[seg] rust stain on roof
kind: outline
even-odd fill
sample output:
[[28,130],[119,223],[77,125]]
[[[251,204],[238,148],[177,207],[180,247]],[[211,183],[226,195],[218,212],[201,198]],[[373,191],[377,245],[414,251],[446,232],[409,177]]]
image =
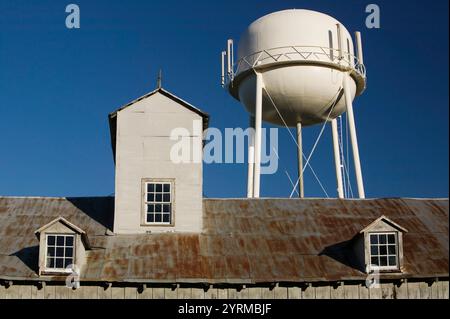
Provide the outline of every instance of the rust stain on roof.
[[[37,279],[38,241],[34,234],[35,230],[60,216],[84,230],[92,244],[92,250],[87,251],[86,263],[82,271],[82,280],[128,282],[183,282],[236,283],[326,281],[365,279],[366,275],[353,266],[346,253],[346,244],[364,228],[382,215],[409,230],[404,235],[404,250],[405,276],[421,278],[448,276],[448,200],[382,199],[367,200],[287,199],[261,199],[257,200],[237,199],[204,199],[203,233],[158,233],[134,235],[111,235],[114,207],[114,197],[82,198],[32,198],[0,197],[0,278]],[[330,247],[336,247],[337,258],[324,253]]]

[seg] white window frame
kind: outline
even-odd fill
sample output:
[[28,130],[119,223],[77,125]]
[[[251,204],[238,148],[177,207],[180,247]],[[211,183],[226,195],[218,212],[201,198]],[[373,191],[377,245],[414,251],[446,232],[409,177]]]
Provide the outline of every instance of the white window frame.
[[[368,232],[368,246],[369,267],[371,270],[386,271],[396,271],[400,269],[400,257],[399,236],[398,232],[394,231],[381,231],[377,232]],[[396,265],[394,266],[386,265],[388,266],[372,265],[372,249],[371,236],[373,235],[395,235],[395,255]],[[389,260],[389,256],[394,256],[387,251],[387,254],[381,256],[386,256]],[[384,245],[388,247],[389,245],[387,241]],[[380,245],[378,242],[377,246],[379,247]],[[379,252],[376,256],[380,256]]]
[[[142,225],[149,226],[174,226],[174,186],[175,184],[173,179],[143,179],[142,186],[143,189],[142,192],[143,209],[142,214]],[[170,202],[156,202],[156,198],[152,201],[148,201],[147,198],[148,193],[147,189],[149,184],[162,184],[162,185],[166,184],[170,185],[170,193],[169,191],[170,198]],[[161,222],[152,221],[154,222],[148,222],[147,220],[148,210],[148,205],[158,205],[158,204],[162,205],[166,204],[170,205],[170,213],[169,211],[170,218],[170,222],[164,222],[162,217]],[[164,216],[164,211],[160,213]],[[155,214],[160,212],[152,212]],[[163,190],[162,194],[165,192]]]
[[[57,236],[72,237],[73,239],[73,245],[71,248],[73,249],[72,258],[72,264],[76,265],[76,242],[77,238],[76,234],[54,233],[46,233],[45,236],[45,243],[44,262],[44,266],[45,272],[71,273],[72,273],[72,269],[68,268],[59,268],[53,267],[55,268],[48,267],[47,263],[48,253],[48,240],[49,236]],[[66,258],[65,255],[65,249],[71,246],[66,246],[64,242],[64,255],[63,260],[64,262]],[[55,255],[56,253],[56,249],[57,237],[55,237]]]

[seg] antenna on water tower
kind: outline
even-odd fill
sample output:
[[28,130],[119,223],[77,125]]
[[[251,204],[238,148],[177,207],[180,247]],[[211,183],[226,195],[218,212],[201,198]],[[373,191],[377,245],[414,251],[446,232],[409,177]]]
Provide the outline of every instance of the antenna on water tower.
[[[331,123],[333,146],[337,185],[337,195],[340,199],[345,197],[342,174],[348,174],[348,169],[343,169],[343,152],[342,141],[339,135],[339,125],[337,118],[346,112],[359,198],[365,198],[365,194],[359,154],[353,107],[354,98],[362,94],[366,87],[366,72],[363,60],[361,34],[356,31],[356,56],[351,35],[341,23],[329,15],[309,10],[293,10],[275,12],[258,19],[249,26],[240,39],[238,61],[234,63],[233,41],[229,39],[227,43],[227,49],[221,53],[222,61],[221,85],[226,88],[232,96],[243,104],[250,115],[250,125],[255,131],[249,138],[249,156],[247,197],[260,197],[261,138],[262,121],[297,129],[297,138],[291,135],[297,144],[299,177],[293,191],[299,185],[299,196],[304,197],[303,175],[306,167],[310,166],[311,157],[327,123]],[[302,130],[306,127],[319,124],[324,125],[309,157],[304,156],[302,146]]]

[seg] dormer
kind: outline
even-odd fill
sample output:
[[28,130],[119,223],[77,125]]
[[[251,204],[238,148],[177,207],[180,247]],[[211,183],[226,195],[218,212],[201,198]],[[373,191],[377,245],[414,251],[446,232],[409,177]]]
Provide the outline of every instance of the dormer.
[[[115,197],[114,230],[115,234],[128,234],[166,232],[202,232],[203,190],[202,162],[203,154],[203,136],[208,124],[208,115],[190,104],[162,88],[159,88],[128,104],[109,115],[111,139],[115,164]],[[178,153],[180,144],[188,147],[185,160],[179,161]]]
[[407,230],[385,216],[381,216],[366,227],[360,231],[358,243],[359,243],[356,247],[357,255],[361,257],[360,261],[367,273],[380,272],[403,272],[403,233],[407,233]]
[[39,240],[39,275],[65,275],[71,273],[73,269],[81,269],[85,261],[85,252],[89,247],[89,242],[85,232],[81,229],[68,221],[62,217],[58,217],[49,223],[36,230],[35,233]]

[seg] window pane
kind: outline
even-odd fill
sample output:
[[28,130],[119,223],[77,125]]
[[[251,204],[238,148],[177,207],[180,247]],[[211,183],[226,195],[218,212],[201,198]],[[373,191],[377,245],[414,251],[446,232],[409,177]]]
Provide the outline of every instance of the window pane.
[[56,257],[64,257],[64,248],[62,247],[58,247],[56,250]]
[[164,184],[164,192],[170,192],[170,184]]
[[54,258],[49,258],[47,259],[47,263],[46,267],[49,268],[54,268]]
[[148,214],[147,217],[147,222],[152,223],[150,222],[154,222],[154,215],[152,214]]
[[382,255],[386,255],[387,253],[387,248],[384,244],[383,246],[379,246],[379,252],[380,250],[379,254]]
[[378,244],[378,235],[370,235],[370,240],[371,244]]
[[155,222],[161,222],[162,220],[162,215],[160,214],[155,214]]
[[155,186],[154,188],[154,184],[149,183],[148,185],[147,183],[147,192],[154,192]]
[[48,236],[47,241],[48,241],[48,245],[52,246],[55,245],[55,236]]
[[57,236],[57,237],[56,241],[58,246],[64,246],[64,237],[62,236]]
[[170,223],[170,215],[168,214],[164,214],[163,217],[163,222]]
[[396,266],[396,257],[394,256],[390,256],[388,260],[389,260],[389,266]]
[[372,245],[371,248],[371,255],[378,255],[378,246],[374,245]]
[[73,236],[67,236],[66,239],[66,246],[73,246]]
[[47,255],[48,257],[52,257],[55,256],[55,248],[53,247],[48,247],[47,251]]
[[56,258],[56,262],[55,267],[58,268],[65,268],[63,267],[64,265],[63,260],[65,259],[61,258]]
[[388,237],[384,234],[380,234],[379,236],[379,240],[380,244],[386,244],[386,237]]
[[394,245],[389,245],[388,248],[388,253],[391,254],[396,254],[396,246]]
[[375,265],[378,266],[378,257],[372,257],[371,260],[371,265]]
[[66,258],[64,261],[64,268],[68,268],[66,267],[70,265],[73,264],[73,259],[71,258]]
[[170,211],[170,204],[164,204],[163,207],[163,212],[169,213]]
[[380,266],[387,266],[387,257],[385,256],[381,256],[380,259]]
[[153,202],[154,200],[154,195],[153,193],[149,193],[148,195],[147,193],[147,202]]
[[156,202],[162,202],[162,194],[156,194],[155,201]]
[[66,248],[65,251],[65,257],[73,257],[73,248]]
[[170,194],[164,194],[163,197],[163,201],[166,202],[170,202]]
[[162,212],[162,205],[160,204],[156,204],[155,207],[155,212]]
[[156,192],[162,192],[162,184],[156,184]]
[[154,211],[154,205],[153,204],[149,204],[148,206],[147,204],[147,212],[153,213]]
[[388,243],[390,244],[394,244],[396,243],[395,239],[395,235],[393,234],[389,234],[388,237]]

